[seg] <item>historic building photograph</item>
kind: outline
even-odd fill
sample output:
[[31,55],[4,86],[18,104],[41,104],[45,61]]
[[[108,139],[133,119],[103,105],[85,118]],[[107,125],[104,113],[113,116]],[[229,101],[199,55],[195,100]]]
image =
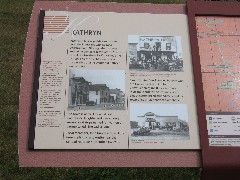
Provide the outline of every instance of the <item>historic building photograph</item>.
[[187,105],[183,104],[152,104],[134,103],[130,103],[130,116],[131,138],[133,140],[141,139],[150,140],[185,140],[189,139],[189,129],[187,109]]
[[166,71],[183,72],[183,58],[182,53],[181,36],[145,36],[131,35],[128,36],[129,62],[129,70],[148,71]]
[[121,70],[90,70],[70,69],[69,72],[68,100],[68,109],[81,110],[89,110],[87,109],[94,110],[125,110],[125,71]]

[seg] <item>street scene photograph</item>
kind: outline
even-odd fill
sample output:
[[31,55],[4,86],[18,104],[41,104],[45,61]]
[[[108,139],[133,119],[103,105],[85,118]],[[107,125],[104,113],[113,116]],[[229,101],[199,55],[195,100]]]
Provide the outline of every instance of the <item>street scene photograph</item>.
[[69,69],[69,76],[68,99],[68,110],[125,110],[125,71],[121,70],[91,70]]
[[148,71],[153,72],[159,71],[178,72],[183,72],[183,58],[182,53],[181,36],[146,36],[132,35],[128,35],[129,63],[129,69],[136,71]]
[[189,128],[187,110],[187,104],[152,104],[134,103],[130,103],[130,114],[131,140],[190,140],[189,133]]

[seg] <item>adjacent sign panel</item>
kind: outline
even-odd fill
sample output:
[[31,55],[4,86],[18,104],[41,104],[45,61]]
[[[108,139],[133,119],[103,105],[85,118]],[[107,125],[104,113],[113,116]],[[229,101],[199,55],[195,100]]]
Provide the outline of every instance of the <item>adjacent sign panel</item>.
[[112,13],[88,13],[57,11],[45,11],[40,71],[38,82],[39,84],[37,102],[33,102],[33,106],[36,106],[36,113],[30,121],[35,121],[32,134],[30,133],[29,148],[34,149],[199,149],[199,142],[194,88],[187,21],[187,15],[159,15],[135,13],[128,14]]
[[210,146],[240,146],[240,100],[239,102],[240,94],[240,50],[240,17],[206,16],[196,16],[196,23],[198,35],[198,42],[200,58],[202,78],[207,122],[209,143]]
[[194,77],[195,82],[198,112],[201,145],[202,151],[203,175],[203,179],[208,179],[215,178],[221,179],[230,177],[235,177],[239,179],[240,156],[239,151],[239,127],[238,123],[239,113],[238,90],[239,46],[239,42],[238,38],[239,32],[239,3],[235,2],[203,2],[192,0],[188,0],[188,9],[189,29],[193,61]]

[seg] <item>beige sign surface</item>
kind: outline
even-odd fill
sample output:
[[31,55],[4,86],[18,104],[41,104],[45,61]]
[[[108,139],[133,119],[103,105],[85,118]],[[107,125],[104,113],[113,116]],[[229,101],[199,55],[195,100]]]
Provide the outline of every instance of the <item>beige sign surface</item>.
[[40,72],[34,146],[35,149],[200,149],[192,68],[187,21],[187,16],[182,14],[167,15],[132,13],[99,13],[51,11],[45,11]]

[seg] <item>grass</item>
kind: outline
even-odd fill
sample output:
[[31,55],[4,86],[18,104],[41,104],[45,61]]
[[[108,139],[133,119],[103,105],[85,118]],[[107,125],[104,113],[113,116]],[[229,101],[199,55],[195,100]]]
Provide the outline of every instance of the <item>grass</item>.
[[[168,180],[175,179],[199,179],[201,170],[200,168],[20,168],[18,165],[17,128],[18,116],[18,101],[22,62],[26,35],[34,0],[0,0],[0,63],[0,143],[0,180],[11,179],[22,179],[26,180],[35,179],[113,179],[170,179]],[[186,1],[180,0],[165,0],[159,1],[155,0],[149,1],[138,1],[134,0],[126,1],[115,0],[118,2],[127,2],[178,3],[183,3]]]

